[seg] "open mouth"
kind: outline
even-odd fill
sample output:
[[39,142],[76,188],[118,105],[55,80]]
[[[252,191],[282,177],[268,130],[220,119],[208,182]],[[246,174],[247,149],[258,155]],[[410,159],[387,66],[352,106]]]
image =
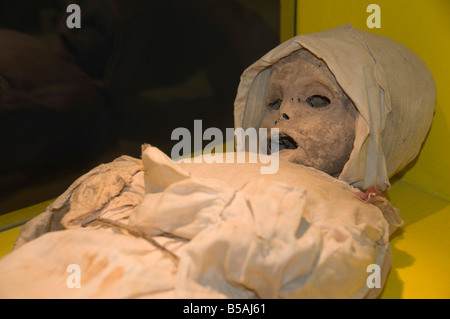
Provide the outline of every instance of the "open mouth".
[[[292,137],[285,133],[280,133],[279,136],[278,151],[280,151],[284,149],[297,149],[298,147],[298,145]],[[270,154],[272,153],[271,146],[271,139],[268,139],[267,144],[268,154]]]

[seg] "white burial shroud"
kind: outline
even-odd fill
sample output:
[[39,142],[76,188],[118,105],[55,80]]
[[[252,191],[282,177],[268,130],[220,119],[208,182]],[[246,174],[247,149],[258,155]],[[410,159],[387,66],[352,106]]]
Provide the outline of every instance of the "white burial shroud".
[[[45,211],[24,226],[12,252],[0,260],[0,298],[296,298],[353,298],[376,297],[382,289],[367,286],[368,266],[374,264],[381,266],[380,281],[382,286],[390,267],[389,236],[401,223],[396,210],[386,201],[382,209],[357,199],[358,190],[317,170],[288,162],[280,162],[278,174],[260,175],[260,164],[199,164],[175,163],[157,148],[147,145],[143,147],[142,160],[124,157],[98,167],[80,178]],[[164,251],[145,239],[111,227],[95,224],[98,217],[120,223],[151,237],[171,253]],[[79,272],[74,272],[70,265],[77,265]],[[81,288],[72,288],[77,282]]]

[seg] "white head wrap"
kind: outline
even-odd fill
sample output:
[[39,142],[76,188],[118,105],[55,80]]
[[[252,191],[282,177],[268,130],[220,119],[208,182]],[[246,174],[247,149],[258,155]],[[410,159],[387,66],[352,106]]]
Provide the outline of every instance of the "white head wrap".
[[339,178],[361,189],[377,186],[381,190],[386,190],[390,187],[389,178],[402,169],[417,156],[431,124],[436,100],[436,88],[433,76],[423,61],[409,49],[397,42],[379,35],[355,29],[350,24],[330,30],[297,36],[279,45],[246,69],[242,75],[235,102],[235,127],[247,128],[252,127],[258,128],[264,116],[265,110],[265,99],[272,65],[281,59],[302,48],[306,49],[325,62],[343,90],[354,103],[359,113],[356,122],[354,148]]

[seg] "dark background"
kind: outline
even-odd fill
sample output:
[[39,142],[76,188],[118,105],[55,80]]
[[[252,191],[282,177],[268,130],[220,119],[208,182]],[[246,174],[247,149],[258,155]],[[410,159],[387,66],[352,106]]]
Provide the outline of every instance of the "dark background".
[[[208,127],[233,127],[233,104],[240,76],[247,67],[279,43],[279,0],[90,0],[86,1],[40,0],[0,0],[0,214],[59,196],[75,179],[101,163],[108,162],[124,154],[140,158],[140,144],[149,143],[158,147],[170,156],[171,147],[177,143],[169,138],[176,127],[185,127],[192,131],[194,119],[202,119],[204,130]],[[69,3],[80,4],[82,15],[81,29],[68,29],[66,8]]]

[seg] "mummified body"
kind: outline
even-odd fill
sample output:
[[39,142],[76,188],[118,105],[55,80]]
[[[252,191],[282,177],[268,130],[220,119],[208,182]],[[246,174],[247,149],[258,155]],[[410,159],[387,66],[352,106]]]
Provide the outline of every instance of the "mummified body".
[[[383,191],[389,188],[389,178],[415,158],[430,126],[436,97],[433,77],[420,59],[400,44],[377,35],[344,26],[315,34],[298,36],[277,47],[247,69],[242,76],[235,102],[235,128],[278,128],[280,135],[280,166],[277,173],[260,175],[261,163],[176,163],[155,147],[143,146],[142,159],[124,157],[98,167],[81,177],[44,212],[24,225],[13,252],[0,260],[0,297],[23,297],[202,298],[372,298],[380,294],[391,264],[389,237],[402,223],[397,211],[385,197],[375,193],[361,201],[361,191],[376,187]],[[64,271],[68,264],[78,264],[83,271],[81,289],[66,289],[67,275]],[[373,264],[381,266],[381,288],[369,288],[367,266]]]
[[279,128],[280,156],[295,163],[316,168],[334,176],[340,174],[352,151],[355,134],[355,122],[357,111],[354,105],[344,92],[324,62],[316,57],[304,48],[293,53],[273,65],[266,100],[266,114],[261,124],[261,128]]

